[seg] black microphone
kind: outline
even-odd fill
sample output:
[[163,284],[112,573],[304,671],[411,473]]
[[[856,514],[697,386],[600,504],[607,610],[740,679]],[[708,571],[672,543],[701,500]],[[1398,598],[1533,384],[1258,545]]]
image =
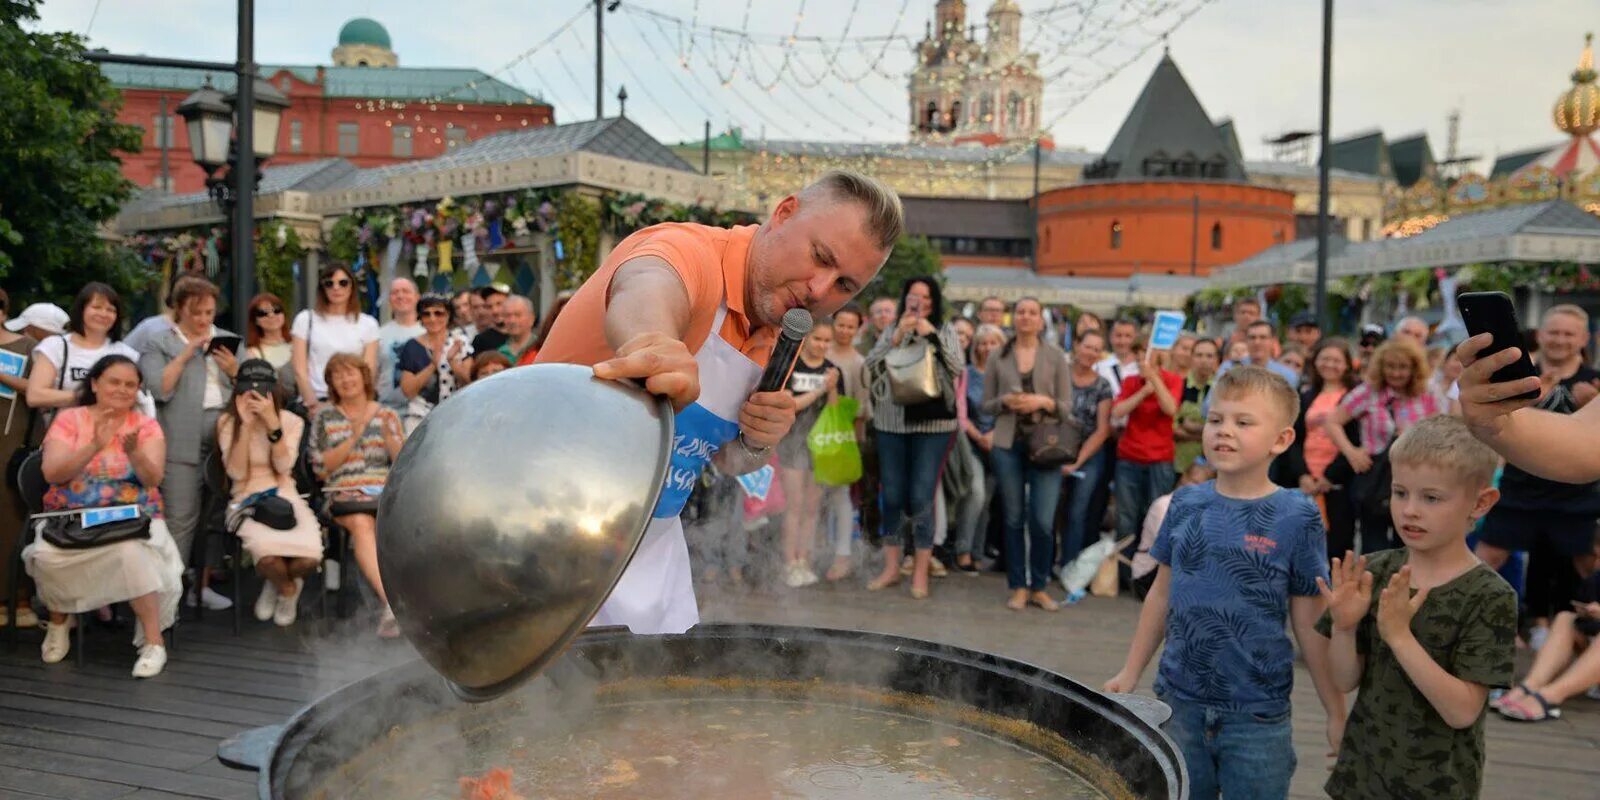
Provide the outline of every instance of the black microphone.
[[756,389],[758,393],[774,392],[784,388],[790,373],[799,355],[801,343],[810,332],[813,324],[810,312],[802,308],[795,308],[787,311],[782,320],[782,328],[767,364]]

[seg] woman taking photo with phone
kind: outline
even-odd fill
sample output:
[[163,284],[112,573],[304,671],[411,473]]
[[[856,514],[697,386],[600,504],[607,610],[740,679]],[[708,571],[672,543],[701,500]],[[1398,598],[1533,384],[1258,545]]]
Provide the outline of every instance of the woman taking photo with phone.
[[[162,485],[167,524],[181,556],[190,561],[197,557],[191,552],[201,520],[204,465],[215,445],[216,422],[229,401],[238,364],[233,348],[239,346],[239,338],[214,326],[219,290],[210,281],[185,281],[176,288],[172,302],[175,313],[175,326],[151,336],[148,349],[139,362],[145,385],[155,398],[158,419],[167,438],[165,476]],[[231,607],[231,601],[209,589],[206,576],[202,574],[200,594],[208,609],[217,610]],[[204,552],[199,555],[202,567],[216,566]]]
[[300,417],[284,409],[276,370],[268,360],[250,359],[239,366],[233,398],[218,422],[217,438],[226,472],[231,482],[231,506],[254,499],[257,504],[265,504],[262,493],[276,490],[278,510],[292,510],[287,519],[273,519],[258,509],[241,522],[236,532],[265,583],[254,608],[255,619],[286,627],[294,624],[304,576],[317,569],[323,551],[321,531],[315,515],[296,489],[294,472],[305,424]]

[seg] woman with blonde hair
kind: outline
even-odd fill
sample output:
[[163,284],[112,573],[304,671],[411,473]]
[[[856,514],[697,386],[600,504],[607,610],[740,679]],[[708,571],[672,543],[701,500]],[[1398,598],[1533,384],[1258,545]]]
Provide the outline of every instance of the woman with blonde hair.
[[[1427,357],[1421,346],[1409,339],[1395,337],[1377,348],[1365,366],[1363,382],[1349,391],[1323,420],[1323,429],[1337,447],[1348,468],[1335,464],[1327,468],[1335,485],[1343,482],[1338,476],[1350,475],[1346,489],[1355,505],[1360,526],[1361,552],[1366,553],[1396,547],[1391,521],[1375,499],[1390,492],[1386,482],[1388,470],[1381,468],[1387,460],[1387,449],[1403,433],[1422,420],[1448,411],[1448,401],[1430,387]],[[1361,443],[1353,442],[1343,428],[1353,420],[1359,423]]]

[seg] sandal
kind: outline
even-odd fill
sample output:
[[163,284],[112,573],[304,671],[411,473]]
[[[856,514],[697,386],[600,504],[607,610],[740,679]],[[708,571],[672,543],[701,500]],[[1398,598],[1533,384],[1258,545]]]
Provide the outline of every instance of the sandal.
[[880,591],[898,585],[901,579],[898,575],[893,577],[880,577],[869,582],[866,587],[868,591]]
[[1060,605],[1044,591],[1037,591],[1030,594],[1028,598],[1028,603],[1041,609],[1048,612],[1055,612],[1060,610]]
[[1025,609],[1028,603],[1028,598],[1026,594],[1023,590],[1015,590],[1006,603],[1006,607],[1011,610],[1016,611],[1021,611]]
[[1539,704],[1538,715],[1528,712],[1522,704],[1515,702],[1502,704],[1498,711],[1503,718],[1514,721],[1523,722],[1538,722],[1542,721],[1560,719],[1561,715],[1561,709],[1550,704],[1539,692],[1528,690],[1527,696]]
[[1513,694],[1519,692],[1524,696],[1531,695],[1530,691],[1524,683],[1516,683],[1511,690],[1495,690],[1490,693],[1488,707],[1492,710],[1498,712],[1501,708]]

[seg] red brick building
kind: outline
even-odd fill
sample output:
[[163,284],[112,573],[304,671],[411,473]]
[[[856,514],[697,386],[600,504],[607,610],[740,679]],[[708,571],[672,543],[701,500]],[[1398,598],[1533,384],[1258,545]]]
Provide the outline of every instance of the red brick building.
[[1234,264],[1270,247],[1294,239],[1293,192],[1238,183],[1170,180],[1166,181],[1094,182],[1041,193],[1038,273],[1094,277],[1125,277],[1134,273],[1207,276],[1213,267]]
[[[279,128],[274,165],[341,157],[362,168],[430,158],[491,133],[554,124],[554,109],[543,100],[473,68],[401,67],[384,27],[369,19],[354,19],[342,27],[331,65],[303,66],[261,65],[261,75],[291,100]],[[125,97],[119,120],[144,129],[143,151],[123,156],[123,174],[142,187],[162,186],[163,131],[171,131],[165,159],[168,190],[181,193],[203,190],[205,174],[191,159],[185,126],[175,112],[179,103],[208,80],[223,93],[232,92],[236,78],[230,73],[211,74],[196,70],[104,64],[101,69]],[[165,98],[167,114],[165,124],[160,111]]]
[[1139,274],[1207,276],[1213,266],[1232,264],[1295,237],[1294,192],[1250,184],[1236,142],[1213,124],[1172,60],[1164,55],[1103,157],[1084,169],[1085,183],[1047,191],[1040,196],[1037,268],[1039,274],[1118,278]]

